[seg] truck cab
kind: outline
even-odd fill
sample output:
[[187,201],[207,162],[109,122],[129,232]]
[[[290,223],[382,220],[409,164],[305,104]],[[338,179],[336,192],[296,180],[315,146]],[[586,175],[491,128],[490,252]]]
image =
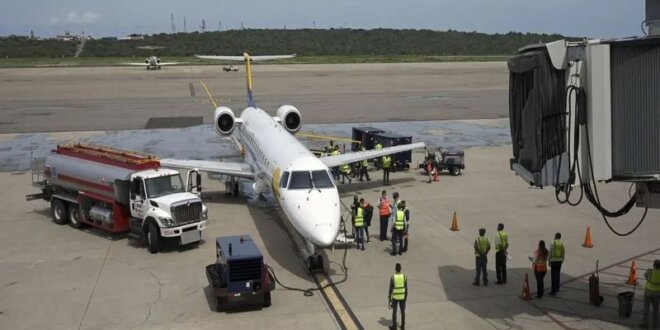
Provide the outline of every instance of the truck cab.
[[151,253],[159,250],[162,239],[171,239],[178,238],[181,245],[197,242],[201,240],[201,231],[206,228],[207,208],[202,202],[199,196],[201,192],[201,176],[197,170],[188,171],[187,183],[184,187],[183,181],[178,171],[160,168],[137,172],[130,176],[130,199],[131,231],[146,238]]

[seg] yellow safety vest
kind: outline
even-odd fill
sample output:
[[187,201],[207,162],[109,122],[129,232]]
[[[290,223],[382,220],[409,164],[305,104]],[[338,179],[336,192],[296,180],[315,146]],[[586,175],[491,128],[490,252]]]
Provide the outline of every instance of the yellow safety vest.
[[365,168],[369,167],[368,166],[368,160],[366,159],[362,161],[362,166]]
[[496,244],[496,251],[505,250],[507,250],[509,245],[508,242],[508,236],[506,232],[504,231],[498,231],[498,235],[500,243],[498,244]]
[[363,208],[358,206],[355,218],[354,225],[356,227],[362,227],[364,226],[363,215]]
[[401,273],[397,273],[393,275],[393,279],[394,285],[391,298],[394,300],[400,301],[405,299],[406,290],[405,287],[405,275]]
[[651,269],[650,272],[650,279],[647,280],[646,289],[646,290],[654,292],[660,292],[660,269]]
[[341,154],[339,150],[334,150],[331,155],[334,156],[340,155]]
[[383,156],[383,160],[382,158],[383,164],[383,168],[390,168],[391,166],[391,157],[389,156]]
[[341,172],[346,173],[344,174],[349,174],[350,172],[350,166],[347,164],[345,164],[341,166]]
[[399,209],[396,213],[396,217],[394,225],[394,228],[397,230],[403,230],[405,225],[405,215],[404,211],[400,210]]
[[477,251],[480,253],[476,254],[477,256],[484,255],[485,255],[490,246],[490,244],[487,238],[483,236],[479,236],[475,241],[475,243],[477,246]]
[[381,144],[379,143],[375,145],[375,150],[381,150],[383,148]]
[[564,250],[563,243],[559,240],[555,240],[552,245],[551,248],[549,261],[552,262],[563,261]]

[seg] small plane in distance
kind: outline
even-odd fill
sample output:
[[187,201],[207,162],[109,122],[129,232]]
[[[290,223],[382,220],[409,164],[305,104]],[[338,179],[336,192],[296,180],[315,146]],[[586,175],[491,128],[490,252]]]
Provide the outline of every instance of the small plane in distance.
[[[160,70],[162,66],[167,66],[183,64],[187,64],[189,62],[161,62],[160,58],[153,55],[145,59],[144,63],[135,63],[137,62],[129,63],[119,63],[123,65],[137,66],[141,66],[146,67],[147,70]],[[149,50],[155,50],[162,49],[165,47],[159,46],[142,46],[136,48],[140,49]]]
[[[253,96],[251,62],[268,59],[291,58],[291,55],[253,56],[246,53],[240,59],[245,62],[247,86],[247,106],[237,118],[229,107],[222,106],[216,107],[214,115],[214,127],[218,136],[230,138],[236,144],[245,163],[216,161],[161,159],[161,165],[186,169],[196,169],[210,173],[223,175],[229,178],[225,183],[233,186],[233,195],[238,196],[238,184],[236,178],[248,179],[254,182],[253,189],[259,195],[272,190],[276,201],[281,207],[287,219],[305,241],[307,250],[307,266],[310,271],[322,270],[325,264],[319,249],[332,245],[338,236],[341,220],[341,205],[337,188],[328,168],[424,147],[424,142],[366,151],[356,152],[318,158],[293,135],[299,131],[302,125],[300,110],[291,105],[283,105],[278,108],[274,117],[258,107]],[[235,56],[212,56],[215,60],[237,60]]]

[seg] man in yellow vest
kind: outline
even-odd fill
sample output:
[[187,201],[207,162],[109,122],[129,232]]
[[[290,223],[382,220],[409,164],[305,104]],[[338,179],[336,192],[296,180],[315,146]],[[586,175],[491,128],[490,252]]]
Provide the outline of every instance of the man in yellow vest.
[[403,243],[403,235],[405,228],[405,211],[404,213],[405,204],[401,205],[398,205],[398,209],[395,213],[392,234],[392,250],[391,255],[397,255],[397,250],[396,246],[398,241],[399,245],[398,252],[399,255],[402,255]]
[[646,284],[644,297],[643,320],[639,326],[642,328],[649,328],[649,314],[651,305],[653,305],[653,322],[652,326],[655,330],[659,325],[660,285],[660,260],[656,259],[653,264],[653,268],[646,271],[644,276],[647,282]]
[[387,155],[382,157],[383,177],[383,183],[385,184],[389,184],[389,177],[390,171],[392,164],[392,160],[390,155]]
[[561,239],[561,235],[558,231],[555,235],[555,238],[550,248],[549,260],[551,269],[551,290],[549,294],[552,296],[556,295],[560,288],[560,279],[561,267],[564,260],[565,252],[565,248]]
[[494,283],[499,285],[506,284],[507,280],[506,265],[507,250],[509,246],[508,237],[507,233],[504,230],[504,225],[501,223],[499,223],[497,229],[497,233],[495,236],[496,252],[495,257],[495,261],[496,275],[497,281]]
[[389,286],[388,301],[389,305],[392,309],[392,325],[389,329],[395,330],[397,327],[397,309],[401,309],[401,329],[405,330],[405,310],[407,298],[407,278],[401,271],[401,266],[399,262],[395,266],[395,274],[391,278]]
[[340,171],[342,178],[342,184],[345,184],[345,179],[348,179],[350,185],[351,182],[352,184],[352,180],[350,177],[351,169],[349,164],[344,164],[342,165],[341,166]]
[[[362,204],[358,203],[354,205],[354,220],[353,225],[355,229],[355,233],[354,234],[356,242],[356,247],[363,251],[365,250],[364,233],[365,222],[364,215],[364,210]],[[355,198],[357,202],[357,194]]]
[[[359,181],[363,181],[363,176],[367,178],[366,179],[367,181],[371,181],[368,172],[368,160],[366,159],[362,161],[361,162],[359,173]],[[360,150],[360,151],[364,151],[366,150],[363,145]]]
[[481,274],[483,273],[483,283],[486,287],[488,283],[487,276],[487,255],[490,250],[490,243],[485,236],[486,230],[483,228],[479,228],[479,236],[475,240],[474,245],[475,257],[476,271],[476,275],[475,279],[473,283],[474,286],[479,286],[479,279]]
[[[334,176],[335,181],[337,181],[339,180],[340,172],[340,167],[338,166],[332,168],[333,178]],[[332,156],[336,156],[341,154],[341,152],[339,150],[339,146],[337,145],[336,144],[332,150],[331,155]]]

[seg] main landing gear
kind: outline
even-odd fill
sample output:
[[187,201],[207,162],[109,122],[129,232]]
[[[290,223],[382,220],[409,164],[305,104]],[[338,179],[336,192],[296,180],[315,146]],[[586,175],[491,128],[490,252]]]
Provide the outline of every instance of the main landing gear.
[[226,180],[225,181],[225,192],[227,195],[231,195],[234,197],[238,197],[239,195],[239,185],[238,180],[234,177],[228,176]]

